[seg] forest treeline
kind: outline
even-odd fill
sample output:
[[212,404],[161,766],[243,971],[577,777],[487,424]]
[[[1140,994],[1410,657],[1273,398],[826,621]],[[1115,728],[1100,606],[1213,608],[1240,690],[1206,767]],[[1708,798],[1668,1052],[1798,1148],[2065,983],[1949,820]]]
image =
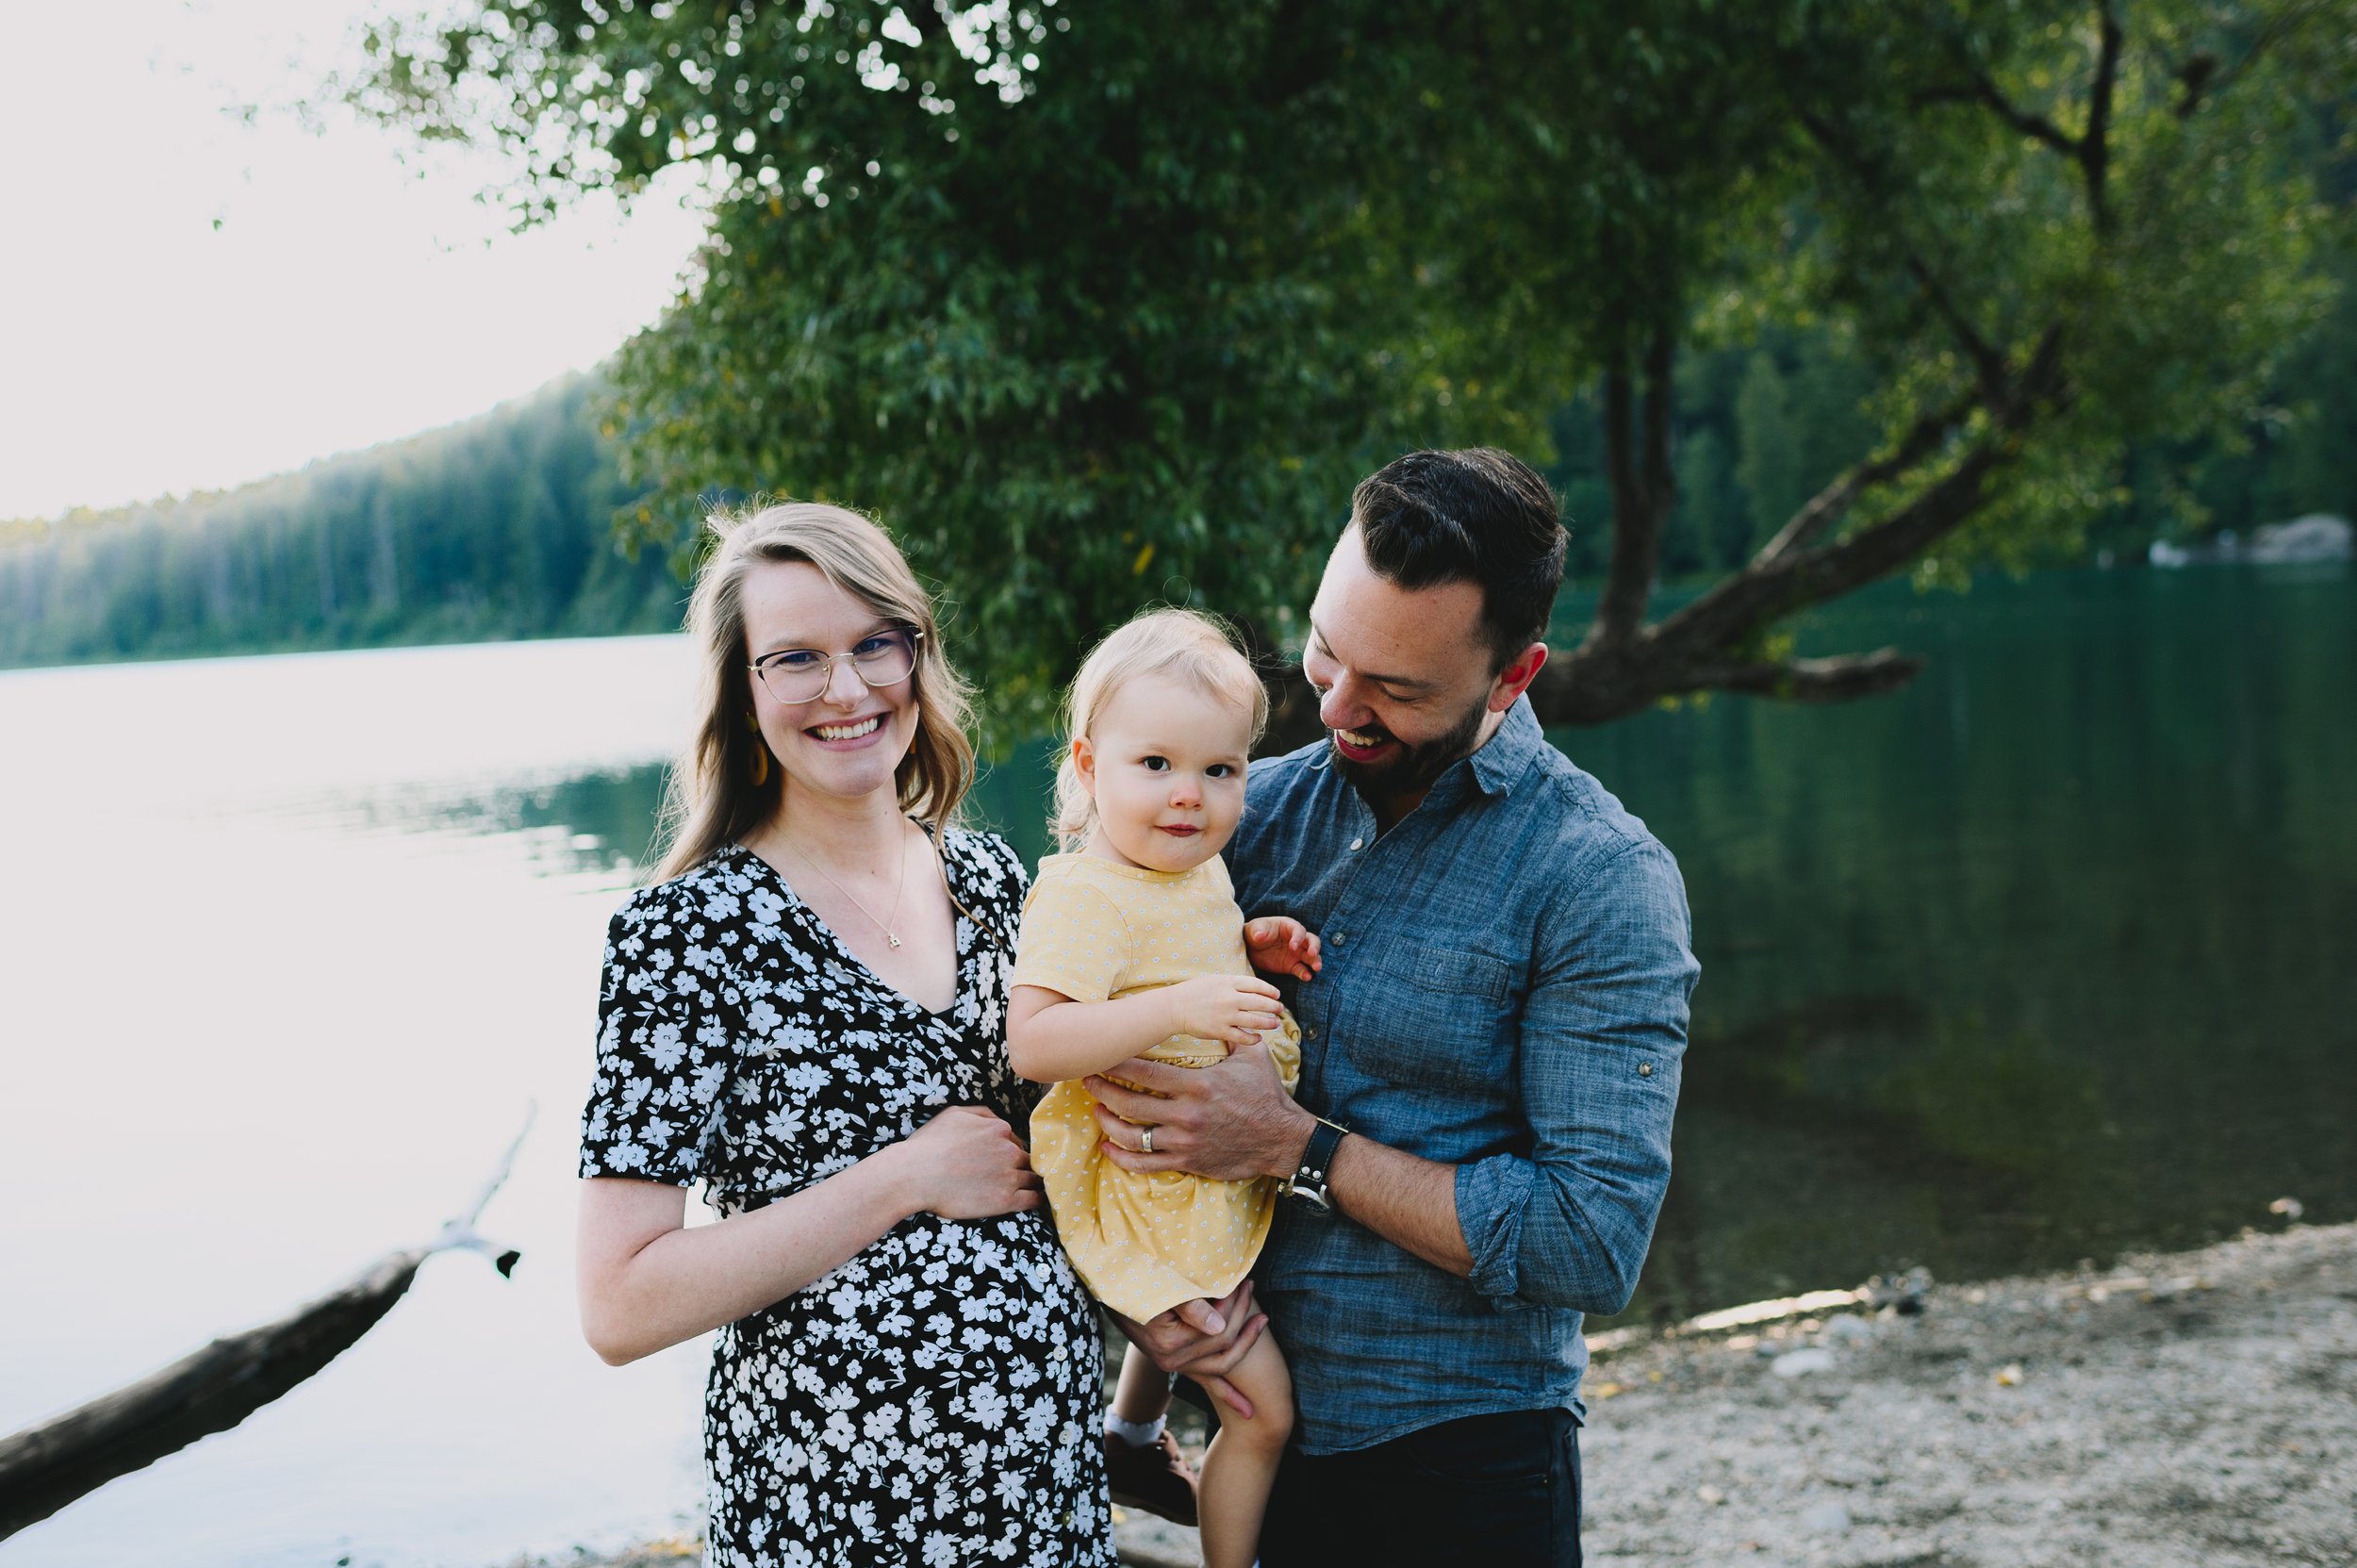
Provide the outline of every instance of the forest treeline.
[[614,517],[632,497],[596,424],[597,386],[575,376],[469,421],[233,489],[44,521],[0,524],[0,666],[672,630],[679,622],[682,587],[658,550],[627,558],[615,543]]
[[[577,377],[470,421],[226,492],[0,527],[0,665],[17,666],[223,653],[670,630],[679,624],[684,591],[661,550],[626,556],[616,544],[615,518],[634,498],[599,427],[601,388]],[[1872,438],[1862,403],[1872,381],[1825,338],[1780,333],[1745,345],[1686,352],[1677,370],[1677,500],[1662,546],[1664,572],[1673,577],[1732,569]],[[2132,560],[2155,537],[2196,538],[2316,511],[2357,512],[2357,268],[2343,257],[2339,305],[2283,358],[2264,415],[2232,438],[2139,445],[2120,454],[2117,499],[2086,536],[2086,551]],[[1593,582],[1609,548],[1609,500],[1595,409],[1583,394],[1555,420],[1552,477],[1563,493],[1574,537],[1574,583]]]

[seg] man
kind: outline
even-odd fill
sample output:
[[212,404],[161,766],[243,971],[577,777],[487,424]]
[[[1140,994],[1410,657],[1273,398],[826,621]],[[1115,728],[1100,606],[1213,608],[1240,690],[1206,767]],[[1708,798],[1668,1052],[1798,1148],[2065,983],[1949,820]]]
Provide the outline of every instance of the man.
[[[1670,853],[1600,785],[1548,745],[1524,694],[1549,654],[1542,637],[1560,580],[1565,536],[1546,484],[1508,454],[1480,449],[1409,454],[1361,484],[1313,603],[1303,670],[1319,694],[1327,740],[1251,768],[1244,821],[1228,852],[1245,915],[1292,914],[1322,935],[1322,967],[1288,997],[1304,1032],[1299,1101],[1286,1098],[1261,1048],[1196,1072],[1135,1060],[1092,1083],[1111,1159],[1129,1169],[1289,1179],[1293,1191],[1255,1274],[1259,1300],[1293,1370],[1299,1419],[1261,1539],[1263,1568],[1334,1562],[1578,1563],[1577,1387],[1586,1361],[1581,1314],[1621,1311],[1634,1288],[1664,1193],[1694,964],[1683,885]],[[1224,1302],[1198,1302],[1129,1329],[1161,1363],[1235,1403],[1220,1376],[1261,1328],[1249,1283]]]

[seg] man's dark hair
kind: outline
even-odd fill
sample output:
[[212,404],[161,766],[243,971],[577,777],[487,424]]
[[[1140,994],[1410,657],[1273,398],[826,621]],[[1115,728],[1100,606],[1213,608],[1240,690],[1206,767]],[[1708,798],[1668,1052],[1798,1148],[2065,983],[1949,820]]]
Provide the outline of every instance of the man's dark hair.
[[1404,588],[1414,589],[1453,582],[1474,582],[1483,589],[1482,623],[1500,668],[1545,633],[1559,586],[1568,540],[1556,498],[1541,476],[1516,457],[1493,448],[1408,453],[1360,483],[1353,492],[1351,523],[1359,528],[1368,561],[1381,576]]

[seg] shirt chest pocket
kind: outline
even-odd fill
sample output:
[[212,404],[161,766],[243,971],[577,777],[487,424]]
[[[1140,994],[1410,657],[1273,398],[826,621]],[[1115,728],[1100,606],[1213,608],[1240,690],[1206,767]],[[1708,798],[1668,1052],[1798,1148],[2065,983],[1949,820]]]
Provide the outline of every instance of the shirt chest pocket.
[[1343,1045],[1354,1065],[1393,1085],[1500,1090],[1510,1081],[1516,1045],[1517,975],[1513,966],[1491,955],[1398,940],[1370,953],[1369,973],[1360,979]]

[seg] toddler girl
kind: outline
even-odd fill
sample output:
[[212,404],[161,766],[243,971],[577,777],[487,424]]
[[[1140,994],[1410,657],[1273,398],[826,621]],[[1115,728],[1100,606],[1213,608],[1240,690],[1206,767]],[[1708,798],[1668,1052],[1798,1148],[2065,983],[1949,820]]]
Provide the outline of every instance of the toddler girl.
[[[1085,1079],[1136,1056],[1195,1068],[1213,1065],[1234,1048],[1264,1038],[1289,1092],[1299,1071],[1299,1031],[1253,966],[1307,979],[1317,964],[1316,938],[1287,916],[1244,922],[1219,854],[1242,816],[1247,753],[1266,718],[1266,698],[1253,668],[1217,620],[1169,608],[1140,617],[1108,636],[1086,659],[1069,697],[1069,743],[1057,778],[1057,832],[1066,852],[1046,858],[1027,901],[1011,994],[1008,1037],[1013,1065],[1029,1080],[1055,1082],[1031,1117],[1031,1154],[1066,1250],[1088,1287],[1115,1312],[1143,1321],[1189,1299],[1224,1297],[1244,1279],[1267,1234],[1276,1191],[1272,1180],[1215,1181],[1180,1172],[1129,1173],[1106,1159]],[[1249,1420],[1228,1414],[1204,1461],[1199,1497],[1206,1568],[1249,1568],[1272,1479],[1292,1421],[1291,1383],[1278,1347],[1263,1333],[1227,1377],[1256,1409]],[[1169,1382],[1135,1346],[1127,1356],[1113,1412],[1115,1429],[1157,1439]],[[1150,1147],[1148,1127],[1128,1147]]]

